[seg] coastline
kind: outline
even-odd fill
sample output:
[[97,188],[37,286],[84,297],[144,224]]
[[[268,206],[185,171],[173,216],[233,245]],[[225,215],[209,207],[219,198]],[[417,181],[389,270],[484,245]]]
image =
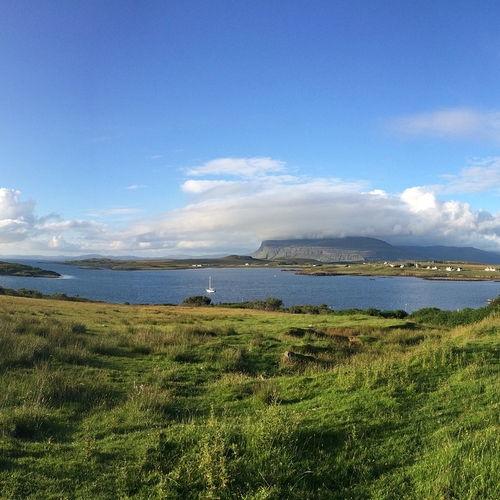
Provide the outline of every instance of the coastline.
[[455,281],[500,281],[500,270],[487,265],[467,262],[438,262],[401,263],[375,262],[337,263],[320,263],[289,261],[269,261],[238,256],[230,256],[225,258],[203,259],[177,259],[138,260],[92,259],[60,262],[65,265],[76,266],[85,269],[122,271],[175,270],[200,269],[245,268],[273,268],[288,272],[294,272],[299,275],[307,275],[320,277],[333,276],[360,276],[369,278],[386,277],[412,277],[430,280]]
[[457,277],[449,276],[427,276],[416,274],[403,273],[399,274],[377,274],[355,273],[322,272],[318,273],[312,273],[299,271],[295,274],[319,277],[348,276],[356,276],[370,278],[370,279],[381,278],[407,277],[416,278],[432,281],[467,281],[471,282],[475,281],[480,282],[488,281],[495,282],[500,282],[500,277],[475,277],[455,276]]

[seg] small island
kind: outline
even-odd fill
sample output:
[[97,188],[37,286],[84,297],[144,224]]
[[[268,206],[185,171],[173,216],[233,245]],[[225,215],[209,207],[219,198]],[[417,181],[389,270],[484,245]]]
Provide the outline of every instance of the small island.
[[22,264],[16,263],[0,262],[0,275],[3,276],[37,277],[50,278],[57,278],[61,276],[60,274],[54,271],[46,270],[40,268]]

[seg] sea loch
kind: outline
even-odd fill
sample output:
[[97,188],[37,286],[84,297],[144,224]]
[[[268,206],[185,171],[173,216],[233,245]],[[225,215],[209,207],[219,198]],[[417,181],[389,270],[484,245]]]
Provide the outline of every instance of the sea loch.
[[436,307],[449,310],[483,307],[489,299],[496,298],[500,293],[500,283],[493,281],[465,282],[461,281],[438,281],[407,277],[373,278],[354,276],[329,276],[321,277],[298,275],[292,270],[257,268],[192,269],[167,271],[132,271],[88,270],[52,262],[16,260],[21,263],[40,267],[60,273],[63,277],[59,279],[29,278],[0,276],[0,287],[19,289],[21,288],[38,290],[45,294],[62,293],[81,296],[94,300],[116,303],[147,304],[179,304],[186,298],[193,295],[205,295],[209,277],[217,292],[209,295],[214,303],[248,301],[273,297],[283,300],[286,307],[299,304],[326,304],[333,309],[361,308],[366,309],[371,307],[382,310],[403,309],[410,312],[426,307]]

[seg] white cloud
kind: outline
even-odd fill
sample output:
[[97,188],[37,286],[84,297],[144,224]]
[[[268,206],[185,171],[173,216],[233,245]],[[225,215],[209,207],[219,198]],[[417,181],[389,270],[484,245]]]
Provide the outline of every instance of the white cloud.
[[444,192],[449,193],[474,193],[490,191],[500,191],[500,157],[493,157],[480,160],[476,159],[460,171],[458,175],[448,175],[442,176],[446,183],[444,187]]
[[24,240],[29,235],[30,229],[33,226],[34,220],[33,212],[34,208],[34,201],[21,202],[19,198],[21,192],[10,189],[0,188],[0,244],[5,243],[7,244]]
[[376,189],[371,191],[367,194],[375,195],[373,196],[378,196],[383,198],[387,198],[390,196],[384,190]]
[[220,196],[224,196],[243,191],[250,186],[246,183],[221,180],[214,181],[206,180],[192,180],[192,179],[185,182],[181,185],[181,188],[184,192],[197,195]]
[[283,172],[286,168],[284,162],[266,157],[257,157],[253,158],[222,158],[209,161],[201,165],[187,169],[187,175],[192,176],[217,175],[225,175],[243,177],[256,177],[260,175],[265,175],[273,173]]
[[426,189],[421,187],[413,187],[405,190],[401,195],[401,200],[407,204],[410,211],[416,213],[425,211],[429,211],[436,210],[437,206],[437,201],[435,195],[431,192],[426,191]]
[[119,208],[115,208],[98,210],[92,210],[88,212],[89,217],[102,218],[117,216],[131,215],[135,215],[141,212],[141,210],[136,208],[124,207]]
[[[95,214],[106,218],[107,224],[84,220],[64,220],[54,215],[37,218],[33,215],[34,202],[20,202],[20,192],[0,189],[0,253],[52,253],[71,252],[77,254],[95,252],[112,255],[131,254],[150,256],[164,256],[189,253],[251,253],[265,239],[326,237],[333,236],[368,236],[380,238],[396,244],[437,244],[475,246],[479,248],[500,250],[500,215],[482,211],[473,211],[469,204],[454,200],[440,200],[437,189],[419,186],[410,187],[399,194],[391,194],[379,189],[371,189],[367,182],[357,181],[346,182],[337,178],[312,178],[290,175],[283,163],[267,159],[261,167],[252,170],[245,159],[220,159],[207,163],[206,175],[218,175],[224,171],[239,172],[230,179],[188,179],[179,187],[193,197],[191,203],[175,210],[148,218],[128,220],[131,209],[115,209],[110,212],[101,211]],[[490,159],[483,164],[479,161],[467,168],[498,169],[499,159]],[[448,178],[450,185],[457,185],[473,175],[465,169],[455,177]],[[120,229],[110,221],[115,217]],[[233,161],[236,169],[229,168]]]
[[367,193],[352,190],[349,183],[344,191],[338,183],[319,182],[313,180],[308,183],[284,186],[280,193],[275,189],[255,194],[206,199],[165,215],[162,219],[133,228],[133,232],[146,234],[150,249],[196,247],[220,252],[227,248],[256,248],[262,239],[364,235],[388,239],[399,244],[439,244],[475,246],[500,249],[500,219],[486,212],[473,212],[468,204],[455,201],[442,201],[432,192],[423,187],[409,188],[399,195],[391,195],[378,191]]
[[389,121],[389,129],[394,133],[409,136],[432,136],[444,138],[460,138],[486,140],[500,142],[500,111],[482,111],[471,108],[450,108],[439,110],[397,117]]
[[76,245],[72,245],[66,242],[64,238],[60,236],[53,236],[48,242],[48,248],[55,250],[59,251],[57,252],[63,251],[70,252],[74,251],[78,251],[79,247]]
[[34,201],[21,202],[19,199],[21,192],[12,189],[0,188],[0,218],[3,220],[7,219],[16,220],[22,219],[23,220],[29,220],[33,218]]

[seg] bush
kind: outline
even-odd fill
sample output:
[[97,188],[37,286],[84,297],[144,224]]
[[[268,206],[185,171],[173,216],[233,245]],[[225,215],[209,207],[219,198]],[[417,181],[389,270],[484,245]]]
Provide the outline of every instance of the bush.
[[379,310],[374,308],[370,308],[365,311],[365,313],[371,316],[387,318],[402,319],[406,318],[409,314],[404,310]]
[[264,300],[255,299],[251,303],[251,308],[256,309],[271,311],[277,311],[283,308],[284,302],[280,299],[269,297]]
[[282,300],[275,298],[269,297],[264,300],[265,309],[271,311],[276,311],[282,309],[284,304]]
[[455,311],[441,310],[437,308],[425,308],[414,312],[408,317],[420,323],[425,323],[437,326],[453,327],[469,325],[485,318],[494,312],[494,308],[486,306],[478,309],[467,308]]
[[408,313],[404,310],[398,309],[400,310],[386,310],[380,311],[380,316],[386,318],[403,319],[407,317]]
[[211,304],[212,300],[208,297],[200,295],[195,295],[197,296],[191,296],[183,300],[182,304],[186,305],[197,306],[207,306]]
[[288,311],[293,314],[327,314],[331,311],[326,304],[322,304],[318,306],[316,305],[296,305],[289,307]]

